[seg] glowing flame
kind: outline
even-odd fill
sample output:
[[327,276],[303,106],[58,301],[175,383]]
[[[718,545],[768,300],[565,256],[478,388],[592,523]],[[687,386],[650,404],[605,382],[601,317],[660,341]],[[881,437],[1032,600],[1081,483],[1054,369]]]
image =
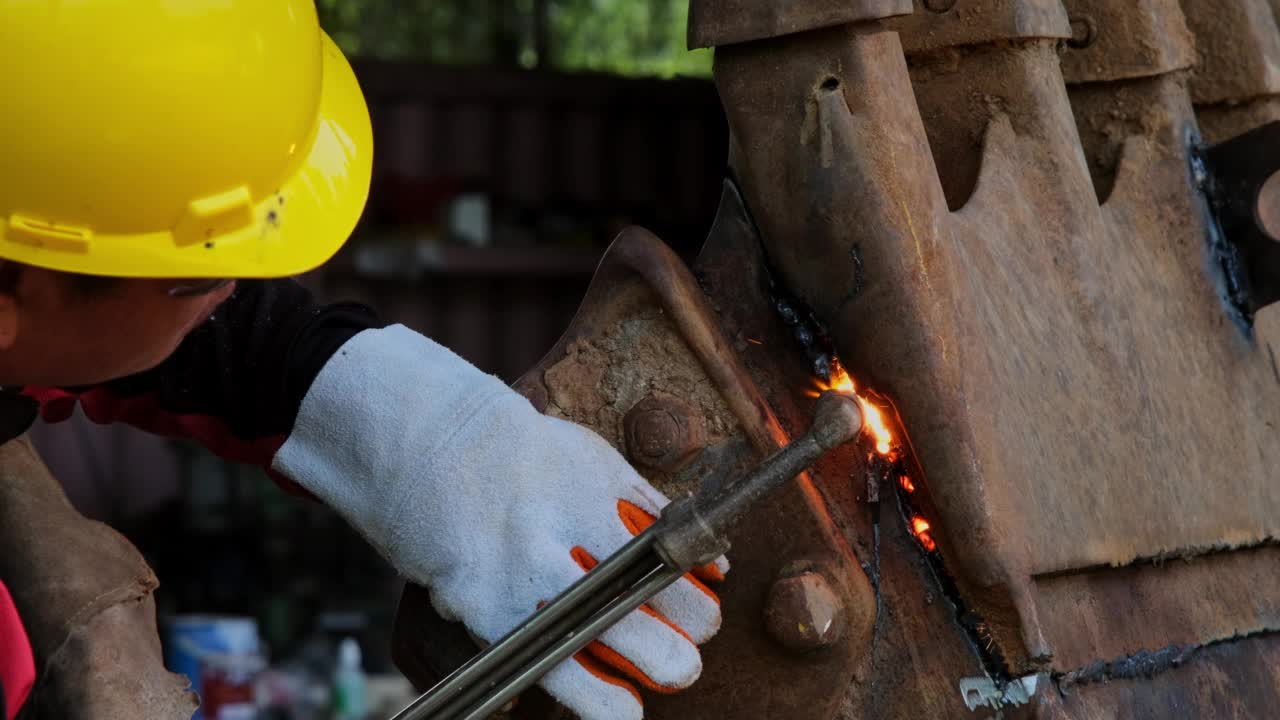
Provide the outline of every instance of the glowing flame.
[[844,368],[839,365],[833,363],[832,382],[825,384],[819,383],[820,390],[833,390],[854,395],[858,400],[863,413],[864,428],[874,436],[876,452],[882,455],[890,455],[893,447],[893,436],[886,424],[881,410],[857,393],[854,381]]
[[827,390],[835,390],[841,392],[852,394],[856,394],[856,386],[851,377],[843,367],[836,365],[833,368],[832,381],[822,389]]
[[880,410],[859,395],[858,399],[863,410],[864,422],[876,439],[876,451],[882,455],[889,455],[892,450],[892,436],[885,424]]
[[[858,401],[863,414],[864,430],[875,439],[875,452],[882,456],[886,456],[891,463],[897,459],[894,452],[894,437],[885,420],[882,410],[858,393],[856,385],[851,376],[837,361],[832,363],[831,381],[827,383],[818,382],[819,391],[811,394],[816,397],[823,391],[838,391],[855,397]],[[910,532],[928,553],[936,552],[937,544],[931,533],[931,525],[922,515],[913,514],[910,521]],[[898,480],[899,486],[908,494],[916,492],[915,484],[909,476],[900,470]],[[869,455],[869,460],[874,458]]]
[[937,546],[930,533],[931,526],[929,522],[921,516],[917,515],[911,519],[911,532],[928,552],[934,552]]

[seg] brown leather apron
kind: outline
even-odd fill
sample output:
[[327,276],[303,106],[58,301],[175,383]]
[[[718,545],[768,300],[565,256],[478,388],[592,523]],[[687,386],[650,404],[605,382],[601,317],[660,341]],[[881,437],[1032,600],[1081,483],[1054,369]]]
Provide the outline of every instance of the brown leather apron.
[[136,548],[115,530],[79,515],[24,435],[0,446],[0,577],[11,591],[30,638],[36,662],[37,682],[19,720],[188,720],[197,706],[185,677],[168,672],[163,665],[152,593],[159,582]]

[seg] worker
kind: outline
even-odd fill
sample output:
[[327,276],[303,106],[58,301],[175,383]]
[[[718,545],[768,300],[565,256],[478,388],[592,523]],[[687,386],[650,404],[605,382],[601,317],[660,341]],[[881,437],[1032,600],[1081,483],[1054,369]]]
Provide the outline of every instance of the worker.
[[[4,717],[117,717],[188,717],[193,702],[145,686],[159,671],[149,569],[118,583],[119,568],[141,560],[118,536],[73,514],[21,436],[38,415],[56,423],[78,407],[96,423],[122,422],[162,436],[193,438],[227,460],[259,464],[288,487],[326,503],[358,530],[406,579],[429,588],[434,608],[487,643],[496,640],[642,529],[667,501],[601,438],[577,425],[538,414],[524,398],[429,339],[352,304],[322,306],[288,278],[321,265],[343,244],[363,210],[372,171],[371,126],[362,93],[345,58],[319,27],[312,0],[53,0],[6,4],[0,12],[0,394],[0,703]],[[543,679],[545,689],[586,720],[643,717],[640,687],[659,693],[687,688],[701,672],[698,648],[720,627],[719,601],[708,585],[728,569],[723,560],[684,578]]]

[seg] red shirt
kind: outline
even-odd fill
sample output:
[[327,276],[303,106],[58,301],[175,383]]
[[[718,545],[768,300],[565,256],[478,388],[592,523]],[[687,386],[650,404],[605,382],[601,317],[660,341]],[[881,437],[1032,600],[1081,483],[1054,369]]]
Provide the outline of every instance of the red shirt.
[[31,647],[13,601],[5,585],[0,581],[0,716],[7,720],[13,720],[30,693],[35,681],[35,667]]

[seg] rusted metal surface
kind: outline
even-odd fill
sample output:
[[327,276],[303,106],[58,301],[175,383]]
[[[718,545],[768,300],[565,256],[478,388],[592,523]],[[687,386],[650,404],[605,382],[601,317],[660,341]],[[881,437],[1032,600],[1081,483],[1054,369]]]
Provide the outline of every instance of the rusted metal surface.
[[[1280,465],[1280,378],[1272,361],[1277,319],[1260,314],[1254,327],[1234,309],[1211,260],[1209,210],[1192,171],[1197,124],[1191,100],[1177,78],[1187,33],[1155,3],[1111,8],[1110,22],[1140,30],[1136,42],[1168,32],[1166,48],[1125,48],[1119,37],[1098,48],[1098,68],[1073,59],[1076,84],[1068,94],[1055,36],[1000,22],[1010,4],[960,2],[950,12],[893,21],[903,40],[872,25],[842,27],[718,50],[717,79],[739,151],[733,162],[778,281],[814,311],[854,376],[893,398],[920,465],[922,516],[930,519],[945,569],[998,656],[983,658],[984,669],[1013,677],[1039,671],[1070,672],[1072,663],[1130,642],[1155,652],[1176,636],[1193,646],[1232,640],[1236,627],[1275,631],[1280,596],[1267,585],[1253,602],[1244,600],[1258,571],[1253,548],[1280,533],[1280,500],[1272,470]],[[948,14],[971,10],[981,33],[937,30]],[[1140,630],[1099,637],[1144,612],[1160,621]],[[1164,557],[1201,557],[1194,571],[1159,564]]]
[[1043,717],[1053,720],[1106,717],[1127,720],[1146,718],[1200,717],[1209,718],[1256,718],[1272,716],[1280,701],[1280,635],[1270,634],[1216,645],[1198,650],[1174,649],[1144,663],[1126,664],[1123,660],[1104,664],[1094,682],[1080,682],[1062,687],[1062,692],[1046,693]]
[[779,3],[768,0],[689,0],[689,48],[702,48],[734,44],[860,21],[874,20],[912,13],[912,0],[847,0],[839,3],[826,0],[802,0],[794,2]]
[[1223,2],[1208,0],[1182,0],[1182,5],[1189,27],[1194,32],[1197,57],[1190,84],[1201,131],[1206,141],[1213,143],[1221,142],[1272,121],[1280,120],[1280,49],[1280,39],[1274,12],[1276,5],[1265,0],[1227,0]]
[[1160,131],[1166,140],[1177,139],[1169,133],[1171,118],[1168,109],[1171,103],[1185,103],[1185,92],[1179,77],[1164,75],[1113,83],[1087,83],[1068,86],[1068,90],[1080,144],[1085,156],[1097,198],[1104,204],[1112,196],[1123,158],[1134,150],[1133,138],[1148,136],[1150,132]]
[[1072,37],[1073,31],[1067,14],[1059,0],[958,0],[950,2],[915,0],[916,12],[911,16],[896,18],[887,22],[887,27],[902,34],[902,44],[909,52],[974,45],[999,40],[1043,38],[1067,39]]
[[[748,514],[731,536],[733,569],[721,590],[725,622],[718,636],[704,648],[704,676],[696,692],[646,699],[648,718],[749,716],[769,707],[802,718],[829,718],[834,714],[856,662],[867,650],[876,604],[868,580],[809,478],[803,475],[790,488]],[[759,457],[782,446],[788,437],[746,371],[738,364],[733,346],[719,329],[714,312],[688,270],[672,252],[646,232],[634,228],[621,235],[607,254],[573,323],[544,360],[515,384],[525,394],[547,393],[547,412],[586,424],[621,447],[627,424],[623,408],[635,406],[637,390],[655,398],[641,416],[657,408],[671,409],[676,396],[706,423],[708,444],[741,435]],[[815,558],[831,569],[828,580],[846,623],[842,642],[821,651],[821,658],[798,657],[771,639],[764,630],[764,601],[781,567],[799,558]],[[467,654],[459,627],[445,628],[422,604],[424,591],[410,588],[402,600],[398,631],[399,665],[421,686]],[[698,476],[665,468],[645,471],[652,482],[671,494],[697,489]],[[433,647],[431,634],[454,638],[438,650]],[[805,708],[796,709],[790,699],[807,697]],[[452,646],[455,658],[440,657]]]
[[1159,75],[1191,67],[1195,61],[1194,40],[1185,23],[1178,0],[1129,0],[1122,2],[1103,0],[1065,0],[1063,4],[1068,12],[1074,35],[1062,57],[1062,73],[1067,84],[1114,81]]
[[1197,61],[1190,83],[1192,99],[1198,105],[1241,102],[1261,96],[1280,94],[1280,34],[1270,0],[1182,0],[1182,6],[1189,26],[1196,36]]
[[[957,620],[956,612],[909,531],[891,485],[880,486],[881,507],[873,513],[866,487],[870,484],[869,442],[860,447],[837,450],[815,466],[813,480],[842,532],[877,585],[878,614],[870,650],[857,665],[836,714],[840,719],[875,718],[955,717],[967,712],[954,677],[982,675],[983,667]],[[761,251],[761,239],[750,220],[734,183],[726,182],[717,220],[695,265],[698,281],[709,297],[742,362],[788,431],[802,430],[812,402],[806,391],[814,384],[813,369],[795,335],[791,307],[775,302],[776,287]],[[778,707],[799,707],[812,703],[814,698],[790,692],[784,683],[774,683],[773,691]],[[816,653],[811,659],[810,672],[835,675],[842,671]],[[695,717],[724,718],[708,705]],[[761,673],[749,682],[770,682],[772,678]],[[731,677],[732,664],[715,670]],[[879,527],[879,554],[874,538]],[[769,716],[745,712],[742,717]]]
[[1206,142],[1213,143],[1225,141],[1264,124],[1280,120],[1280,96],[1264,96],[1236,104],[1223,104],[1201,105],[1196,107],[1197,117],[1203,138]]
[[1102,568],[1036,579],[1035,600],[1043,618],[1046,637],[1054,650],[1054,667],[1064,672],[1085,667],[1100,659],[1122,657],[1143,649],[1156,649],[1172,645],[1190,646],[1280,628],[1280,546],[1263,546],[1258,548],[1202,556],[1186,560],[1172,559],[1123,568]]

